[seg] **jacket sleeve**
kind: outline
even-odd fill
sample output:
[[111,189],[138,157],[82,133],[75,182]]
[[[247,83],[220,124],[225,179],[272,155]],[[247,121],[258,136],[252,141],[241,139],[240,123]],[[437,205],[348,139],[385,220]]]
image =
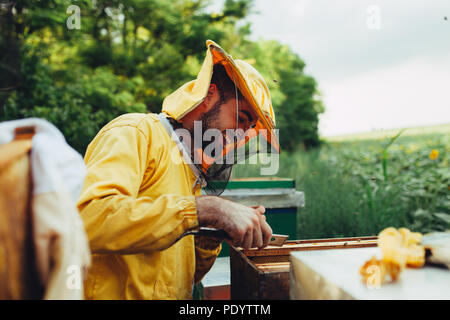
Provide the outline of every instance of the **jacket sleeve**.
[[129,126],[119,126],[102,132],[93,140],[86,153],[85,160],[87,167],[87,174],[83,190],[78,202],[78,206],[85,225],[92,253],[109,253],[132,254],[147,251],[167,249],[180,236],[186,231],[198,227],[198,221],[194,196],[183,196],[171,194],[166,194],[154,199],[149,197],[137,197],[151,155],[148,155],[148,138],[137,127]]
[[221,248],[221,242],[216,239],[205,237],[195,236],[195,248],[196,264],[196,268],[194,278],[194,282],[197,283],[201,281],[202,279],[211,268],[215,261],[217,256],[220,252]]

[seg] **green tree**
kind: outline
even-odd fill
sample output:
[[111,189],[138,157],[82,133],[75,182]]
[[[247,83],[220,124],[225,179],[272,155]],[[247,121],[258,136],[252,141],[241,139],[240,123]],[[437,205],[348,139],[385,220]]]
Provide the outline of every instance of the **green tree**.
[[[225,36],[218,26],[231,17],[242,18],[250,4],[248,0],[227,1],[221,14],[213,15],[205,13],[204,9],[208,1],[181,0],[171,1],[156,0],[92,1],[48,0],[36,1],[2,2],[0,14],[0,121],[28,117],[40,117],[51,121],[62,131],[69,143],[82,153],[97,131],[110,120],[125,112],[158,112],[164,97],[195,74],[204,53],[204,43],[207,38],[214,38],[219,41]],[[66,23],[71,13],[68,9],[74,3],[81,11],[81,30],[69,29]]]
[[[89,142],[102,126],[118,115],[129,112],[159,112],[164,98],[179,86],[195,77],[204,58],[206,39],[213,39],[238,58],[249,59],[268,81],[281,130],[281,141],[285,149],[292,150],[302,143],[308,147],[317,144],[317,115],[321,110],[314,79],[303,74],[304,62],[288,48],[274,41],[255,42],[248,40],[251,30],[249,24],[237,23],[243,21],[252,7],[252,0],[226,0],[220,12],[210,13],[205,10],[210,0],[99,0],[95,1],[77,0],[24,0],[1,3],[0,12],[0,121],[28,117],[40,117],[51,121],[62,131],[69,143],[82,153]],[[69,28],[67,22],[75,14],[67,8],[77,5],[80,13],[80,29]],[[269,79],[279,79],[275,83]]]

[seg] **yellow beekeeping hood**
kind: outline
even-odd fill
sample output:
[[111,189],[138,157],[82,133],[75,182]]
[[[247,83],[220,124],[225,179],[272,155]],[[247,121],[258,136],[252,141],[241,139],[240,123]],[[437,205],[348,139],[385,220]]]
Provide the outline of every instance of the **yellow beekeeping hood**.
[[[217,44],[211,40],[207,40],[206,43],[207,48],[206,57],[196,79],[185,84],[164,99],[163,104],[162,111],[176,120],[180,120],[187,114],[198,106],[206,98],[212,76],[214,64],[221,63],[225,68],[229,77],[236,85],[242,94],[252,107],[259,117],[258,121],[254,129],[264,137],[271,145],[275,151],[279,152],[280,150],[278,139],[272,130],[275,129],[275,117],[271,102],[269,90],[263,78],[257,70],[249,64],[241,60],[235,60]],[[262,131],[259,129],[267,129]]]

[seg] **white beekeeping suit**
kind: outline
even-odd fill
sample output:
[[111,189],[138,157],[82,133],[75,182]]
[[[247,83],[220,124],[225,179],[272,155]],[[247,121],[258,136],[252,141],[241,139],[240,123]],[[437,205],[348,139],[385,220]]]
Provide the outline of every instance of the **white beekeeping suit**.
[[32,126],[35,128],[35,134],[32,139],[31,160],[32,184],[33,188],[31,202],[33,233],[38,274],[45,289],[44,299],[84,299],[83,279],[90,264],[90,251],[83,223],[76,206],[76,202],[83,184],[86,171],[83,159],[80,154],[70,147],[59,130],[47,121],[35,118],[10,121],[0,123],[0,145],[14,140],[14,133],[16,128]]

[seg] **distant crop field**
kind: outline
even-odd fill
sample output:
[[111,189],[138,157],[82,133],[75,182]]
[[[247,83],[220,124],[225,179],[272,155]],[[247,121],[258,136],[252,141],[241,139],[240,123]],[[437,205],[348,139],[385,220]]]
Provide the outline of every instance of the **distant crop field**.
[[[351,138],[330,139],[322,148],[309,151],[298,151],[291,154],[285,153],[280,155],[280,169],[277,176],[295,178],[297,189],[305,193],[306,207],[299,210],[298,221],[298,230],[299,238],[313,238],[374,235],[388,226],[407,227],[415,231],[426,232],[445,230],[450,229],[450,173],[448,159],[450,148],[450,125],[421,131],[418,128],[392,131],[376,138],[361,135]],[[237,165],[233,172],[234,177],[259,176],[259,170],[256,165]]]
[[[335,141],[345,141],[366,140],[370,140],[386,138],[393,136],[403,129],[400,128],[398,129],[384,130],[353,134],[332,136],[323,138],[324,140],[332,142]],[[450,123],[446,124],[406,128],[402,134],[402,136],[419,136],[437,134],[450,134]]]

